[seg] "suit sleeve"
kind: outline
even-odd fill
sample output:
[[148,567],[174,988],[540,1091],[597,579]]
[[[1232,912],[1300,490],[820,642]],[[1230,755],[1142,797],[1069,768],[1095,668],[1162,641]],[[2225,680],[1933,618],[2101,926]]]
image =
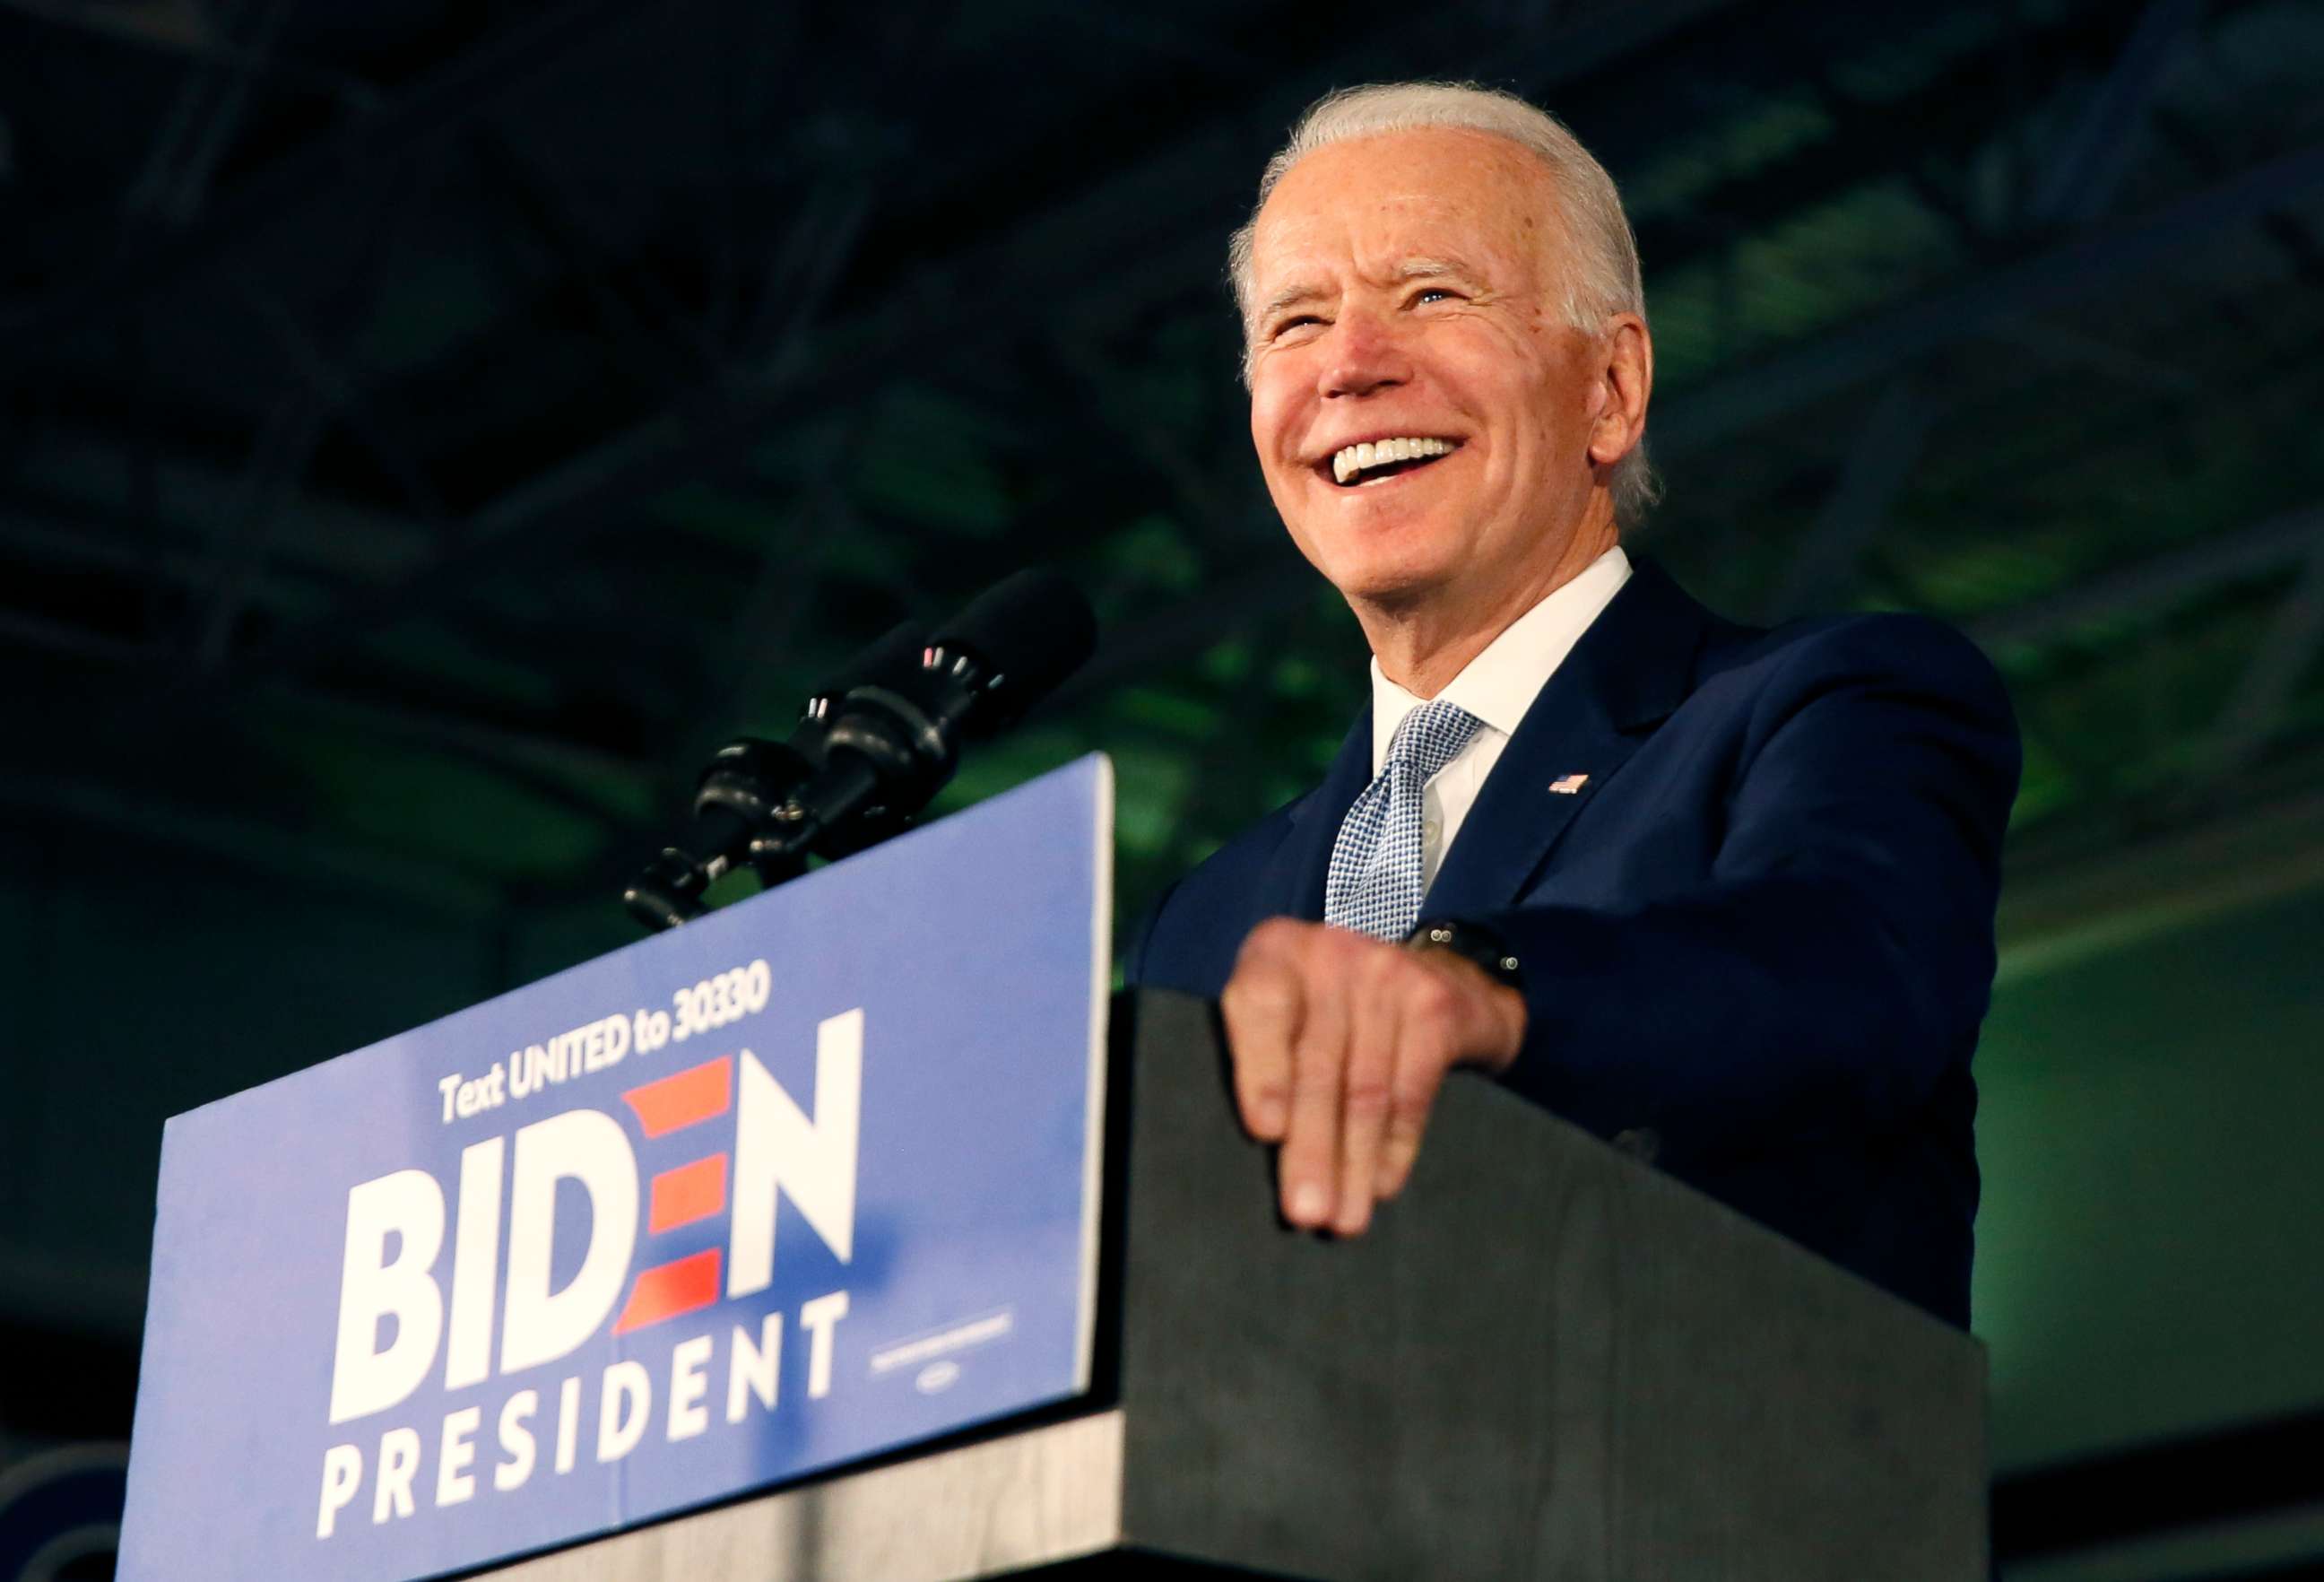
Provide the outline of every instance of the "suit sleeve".
[[1794,645],[1757,694],[1728,785],[1717,855],[1705,883],[1628,910],[1527,905],[1480,917],[1520,958],[1528,1011],[1526,1046],[1504,1078],[1508,1086],[1601,1135],[1651,1127],[1669,1165],[1899,1125],[1918,1111],[1950,1065],[1967,1065],[1991,989],[2001,840],[2020,769],[2016,731],[2000,680],[1980,652],[1949,628],[1911,617],[1883,617],[1840,625]]
[[1173,881],[1146,910],[1133,928],[1130,945],[1123,958],[1123,974],[1125,985],[1132,987],[1148,985],[1155,982],[1148,958],[1154,937],[1163,913],[1183,881]]

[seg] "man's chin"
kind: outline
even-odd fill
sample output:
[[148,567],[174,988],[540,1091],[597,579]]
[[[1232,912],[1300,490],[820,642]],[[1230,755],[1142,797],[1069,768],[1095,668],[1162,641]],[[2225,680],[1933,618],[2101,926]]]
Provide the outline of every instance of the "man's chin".
[[1462,570],[1461,548],[1468,537],[1444,522],[1407,514],[1402,517],[1316,522],[1311,519],[1291,535],[1306,560],[1351,603],[1391,613],[1430,601],[1458,579]]
[[1392,616],[1423,607],[1441,598],[1452,579],[1449,567],[1404,563],[1370,563],[1338,569],[1324,568],[1325,576],[1348,601]]

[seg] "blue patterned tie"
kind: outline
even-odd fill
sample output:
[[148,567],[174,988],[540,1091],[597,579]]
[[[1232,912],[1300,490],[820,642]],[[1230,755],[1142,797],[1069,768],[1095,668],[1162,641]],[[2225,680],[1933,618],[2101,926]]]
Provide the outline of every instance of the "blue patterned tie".
[[1387,940],[1401,940],[1417,921],[1423,895],[1424,787],[1473,738],[1480,721],[1441,698],[1412,709],[1397,727],[1381,772],[1357,798],[1344,818],[1331,857],[1326,884],[1325,921]]

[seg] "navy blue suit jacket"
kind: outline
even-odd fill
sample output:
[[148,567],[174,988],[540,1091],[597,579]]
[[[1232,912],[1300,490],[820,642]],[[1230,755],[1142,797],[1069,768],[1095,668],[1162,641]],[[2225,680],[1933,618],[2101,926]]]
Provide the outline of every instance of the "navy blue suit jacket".
[[[1422,911],[1486,924],[1520,958],[1530,1025],[1506,1085],[1861,1275],[1966,1328],[1976,1202],[1971,1055],[1992,983],[1999,848],[2020,766],[2016,731],[1999,678],[1978,651],[1947,626],[1909,615],[1850,616],[1752,630],[1714,616],[1644,560],[1538,695],[1490,774],[1437,874]],[[1262,820],[1171,888],[1150,916],[1128,966],[1130,981],[1217,995],[1250,928],[1273,914],[1321,920],[1327,860],[1344,811],[1371,776],[1369,709],[1317,789]]]

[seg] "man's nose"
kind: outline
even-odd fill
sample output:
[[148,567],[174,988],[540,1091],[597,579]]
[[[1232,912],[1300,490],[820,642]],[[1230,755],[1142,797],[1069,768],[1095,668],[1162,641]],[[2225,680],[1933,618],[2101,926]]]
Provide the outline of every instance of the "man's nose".
[[1409,354],[1394,328],[1377,313],[1362,310],[1343,313],[1333,328],[1333,355],[1323,362],[1319,389],[1323,396],[1361,396],[1406,383],[1411,376]]

